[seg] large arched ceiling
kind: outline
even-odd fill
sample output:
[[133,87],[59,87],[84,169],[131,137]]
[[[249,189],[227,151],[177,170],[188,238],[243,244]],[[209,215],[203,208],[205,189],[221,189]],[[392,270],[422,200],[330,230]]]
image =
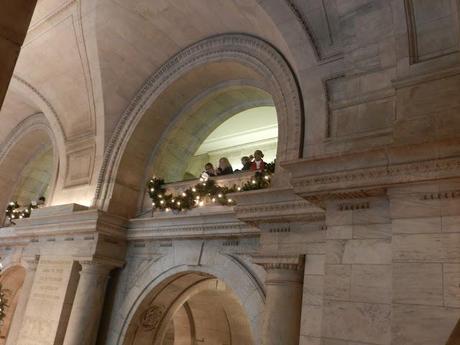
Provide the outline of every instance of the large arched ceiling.
[[130,1],[114,0],[98,0],[96,30],[105,104],[106,121],[108,128],[113,128],[119,116],[151,73],[159,68],[169,58],[186,47],[204,38],[223,33],[234,32],[252,34],[272,43],[289,58],[290,54],[285,42],[271,19],[255,0],[211,0],[201,1],[179,0],[159,0],[155,1],[135,0]]
[[0,126],[0,147],[2,146],[3,142],[2,138],[6,138],[11,131],[22,121],[30,115],[40,112],[40,109],[22,96],[16,92],[10,87],[6,95],[2,110],[0,114],[1,125]]

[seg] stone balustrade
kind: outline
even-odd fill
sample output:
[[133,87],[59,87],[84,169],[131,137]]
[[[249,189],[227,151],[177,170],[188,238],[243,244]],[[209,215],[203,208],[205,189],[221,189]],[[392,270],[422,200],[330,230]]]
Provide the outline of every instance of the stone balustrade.
[[[215,180],[217,185],[222,186],[231,187],[235,185],[237,186],[241,186],[248,181],[254,176],[254,172],[250,171],[251,172],[237,172],[233,174],[214,177],[211,177],[210,180]],[[197,179],[167,183],[165,185],[166,193],[179,194],[187,189],[192,187],[201,182],[198,177]],[[142,209],[139,214],[139,216],[149,217],[151,214],[152,206],[151,201],[146,188],[145,192]]]

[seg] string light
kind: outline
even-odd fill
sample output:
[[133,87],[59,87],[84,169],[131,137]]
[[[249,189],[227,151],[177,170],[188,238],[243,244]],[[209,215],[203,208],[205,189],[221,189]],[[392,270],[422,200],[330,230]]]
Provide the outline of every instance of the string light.
[[[270,174],[274,172],[274,163],[266,163],[267,170],[263,172],[256,172],[255,175],[246,182],[239,186],[230,187],[217,185],[216,180],[210,179],[208,175],[204,174],[199,178],[199,183],[185,190],[182,190],[177,196],[167,192],[164,180],[160,178],[154,178],[149,180],[147,184],[147,189],[152,199],[152,206],[153,212],[156,208],[167,212],[172,211],[184,211],[196,207],[202,207],[206,205],[206,200],[223,205],[234,205],[235,201],[231,198],[228,198],[228,194],[236,192],[246,191],[267,188],[270,184]],[[16,218],[21,215],[10,211],[9,216]]]

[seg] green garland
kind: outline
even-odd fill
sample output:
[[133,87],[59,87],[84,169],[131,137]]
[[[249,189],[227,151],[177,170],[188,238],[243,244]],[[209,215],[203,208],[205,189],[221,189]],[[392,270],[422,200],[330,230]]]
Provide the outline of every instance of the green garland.
[[266,188],[270,185],[272,172],[274,173],[275,163],[266,163],[264,172],[256,172],[252,178],[241,186],[235,184],[231,187],[221,186],[217,185],[215,180],[210,179],[200,178],[200,182],[194,186],[187,189],[178,195],[167,194],[164,180],[160,178],[152,178],[147,183],[149,195],[152,200],[152,210],[158,210],[167,211],[171,210],[177,212],[188,210],[196,207],[203,206],[207,203],[211,203],[231,206],[235,204],[234,200],[227,197],[227,194],[236,192],[254,190]]
[[1,284],[0,285],[0,323],[5,318],[6,314],[6,310],[8,306],[7,301],[4,290]]
[[8,220],[12,223],[13,223],[14,219],[16,219],[29,218],[32,212],[32,209],[38,208],[37,204],[33,204],[31,203],[27,206],[22,206],[20,205],[15,201],[9,203],[6,209],[6,216]]

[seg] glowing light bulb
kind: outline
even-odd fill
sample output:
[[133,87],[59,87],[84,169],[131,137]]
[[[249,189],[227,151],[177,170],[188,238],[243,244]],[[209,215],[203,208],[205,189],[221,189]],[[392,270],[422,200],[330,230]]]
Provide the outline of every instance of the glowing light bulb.
[[160,204],[164,204],[164,200],[160,200]]
[[165,211],[168,212],[171,210],[168,208],[166,208]]
[[156,205],[155,202],[152,202],[152,206],[155,206]]
[[267,175],[263,178],[265,178],[265,180],[269,180],[271,178]]
[[204,202],[202,201],[200,201],[199,204],[200,207],[203,207],[204,206]]
[[215,198],[212,198],[212,199],[213,204],[216,200]]
[[234,201],[232,199],[228,199],[228,202],[231,203]]
[[196,188],[194,186],[192,189],[193,192],[196,192]]
[[185,197],[186,195],[185,191],[184,193],[183,191],[182,196]]
[[153,188],[151,188],[150,191],[153,192],[156,190]]
[[237,187],[237,190],[240,191],[241,191],[241,187]]
[[179,201],[176,203],[179,207],[181,204],[181,202]]
[[256,180],[252,180],[252,184],[256,184]]
[[223,196],[220,192],[218,195],[218,198],[222,198]]

